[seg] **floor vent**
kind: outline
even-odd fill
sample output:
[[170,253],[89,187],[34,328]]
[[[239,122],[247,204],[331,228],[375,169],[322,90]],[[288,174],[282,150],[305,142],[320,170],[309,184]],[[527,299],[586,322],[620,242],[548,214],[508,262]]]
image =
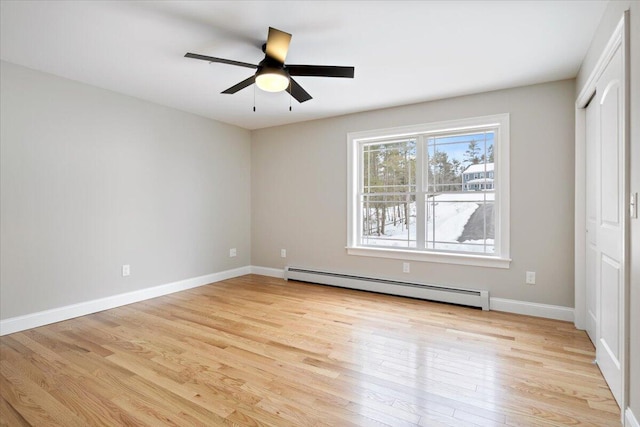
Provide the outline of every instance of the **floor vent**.
[[352,275],[292,267],[285,267],[285,279],[321,284],[395,295],[404,296],[428,300],[482,308],[484,310],[489,310],[489,291],[457,288],[428,284],[407,282]]

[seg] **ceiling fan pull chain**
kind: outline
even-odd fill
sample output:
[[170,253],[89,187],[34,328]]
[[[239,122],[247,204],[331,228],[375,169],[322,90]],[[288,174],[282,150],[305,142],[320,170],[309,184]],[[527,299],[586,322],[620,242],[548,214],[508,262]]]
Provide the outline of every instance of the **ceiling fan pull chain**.
[[292,105],[291,97],[292,99],[291,90],[291,79],[289,79],[289,95],[290,93],[289,99],[290,103],[289,108],[290,113],[292,111],[292,107],[291,103]]
[[253,112],[256,112],[255,99],[255,95],[256,91],[255,86],[254,84],[254,89],[253,104]]

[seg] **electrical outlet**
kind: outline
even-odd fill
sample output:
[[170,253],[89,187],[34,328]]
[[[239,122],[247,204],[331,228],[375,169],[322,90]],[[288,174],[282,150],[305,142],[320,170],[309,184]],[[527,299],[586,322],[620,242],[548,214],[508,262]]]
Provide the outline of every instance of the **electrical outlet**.
[[527,271],[526,273],[525,280],[526,284],[533,285],[536,283],[536,274],[535,272]]
[[281,258],[286,258],[287,254],[286,253],[286,249],[281,249],[280,254]]
[[122,275],[123,277],[130,276],[130,265],[123,265],[122,268]]
[[237,252],[236,248],[231,248],[229,251],[229,257],[236,257],[237,253]]
[[406,262],[404,262],[403,265],[403,272],[405,273],[409,273],[410,271],[410,263]]

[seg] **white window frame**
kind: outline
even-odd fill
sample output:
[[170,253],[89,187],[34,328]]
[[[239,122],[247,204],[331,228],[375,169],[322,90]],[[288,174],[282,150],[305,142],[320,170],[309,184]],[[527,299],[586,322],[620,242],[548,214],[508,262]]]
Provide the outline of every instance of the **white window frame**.
[[[509,159],[509,113],[400,127],[347,133],[348,184],[347,199],[347,254],[352,255],[418,261],[476,266],[508,269],[510,265],[510,207],[509,196],[510,192]],[[362,145],[391,138],[404,138],[408,137],[421,138],[444,132],[453,132],[482,130],[484,128],[497,128],[497,142],[494,146],[494,162],[498,165],[494,174],[496,217],[495,232],[495,255],[442,252],[425,249],[415,249],[360,246],[358,231],[362,229],[358,206],[358,189],[361,184],[363,163],[360,154]],[[416,195],[416,202],[423,207],[425,202],[424,190]],[[423,167],[424,157],[422,150],[418,147],[417,158],[423,160],[416,162],[417,167]]]

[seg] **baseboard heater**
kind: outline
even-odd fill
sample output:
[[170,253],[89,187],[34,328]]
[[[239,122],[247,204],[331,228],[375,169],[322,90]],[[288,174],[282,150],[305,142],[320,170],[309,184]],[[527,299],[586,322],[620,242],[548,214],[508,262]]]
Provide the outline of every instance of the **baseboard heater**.
[[368,291],[415,298],[482,308],[484,310],[489,310],[489,292],[485,290],[477,290],[457,288],[431,284],[415,283],[361,276],[314,270],[289,266],[285,267],[284,278],[288,280],[292,280]]

